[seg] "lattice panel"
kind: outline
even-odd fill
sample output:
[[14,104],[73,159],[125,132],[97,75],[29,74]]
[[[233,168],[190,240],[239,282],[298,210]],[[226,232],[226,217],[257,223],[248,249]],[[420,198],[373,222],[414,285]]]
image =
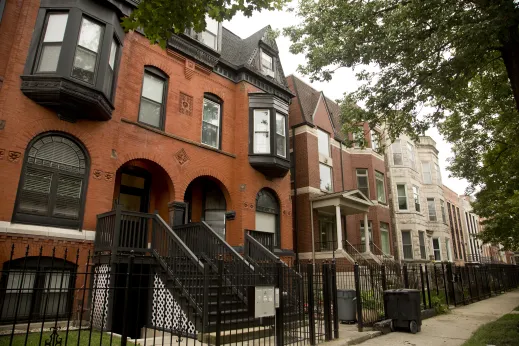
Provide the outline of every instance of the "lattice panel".
[[172,295],[166,287],[159,275],[155,272],[154,281],[153,299],[152,320],[152,325],[156,327],[181,334],[195,334],[196,330],[194,324],[188,320],[187,316],[181,308],[179,304],[175,301]]
[[107,328],[108,305],[109,299],[110,273],[110,269],[108,265],[100,265],[95,268],[94,284],[93,282],[92,315],[91,320],[94,327],[106,330]]

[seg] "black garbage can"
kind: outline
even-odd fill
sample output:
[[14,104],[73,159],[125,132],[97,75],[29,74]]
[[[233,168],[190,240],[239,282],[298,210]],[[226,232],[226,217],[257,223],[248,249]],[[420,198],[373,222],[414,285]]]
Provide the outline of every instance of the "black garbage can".
[[356,319],[356,290],[346,290],[338,289],[337,292],[338,317],[340,322],[354,322]]
[[391,319],[391,326],[392,330],[399,328],[407,328],[410,332],[414,334],[421,331],[421,314],[420,291],[413,289],[393,289],[384,291],[384,307],[387,319]]

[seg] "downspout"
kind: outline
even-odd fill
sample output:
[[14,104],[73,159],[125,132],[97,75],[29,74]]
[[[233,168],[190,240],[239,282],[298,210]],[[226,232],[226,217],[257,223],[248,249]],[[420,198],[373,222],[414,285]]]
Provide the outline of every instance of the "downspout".
[[344,178],[343,161],[343,154],[342,147],[343,143],[341,139],[340,144],[340,161],[341,171],[341,175],[342,191],[344,191]]
[[293,160],[294,184],[293,212],[293,230],[294,247],[296,267],[299,265],[298,239],[298,229],[297,206],[297,184],[296,154],[295,128],[293,126],[292,131],[292,151],[293,155],[292,156]]
[[312,248],[312,262],[314,270],[315,270],[315,242],[314,237],[315,239],[314,232],[313,211],[313,202],[311,199],[310,204],[310,212],[311,226],[311,230]]

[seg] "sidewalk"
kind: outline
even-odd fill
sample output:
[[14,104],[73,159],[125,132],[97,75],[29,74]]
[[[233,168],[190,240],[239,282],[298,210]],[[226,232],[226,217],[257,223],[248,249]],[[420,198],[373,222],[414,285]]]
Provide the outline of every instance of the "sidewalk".
[[432,318],[423,321],[421,332],[414,335],[409,333],[401,332],[392,333],[369,340],[360,345],[365,346],[457,346],[461,345],[482,325],[495,320],[508,313],[519,305],[519,289],[499,296],[488,299],[469,305],[452,309],[450,313]]

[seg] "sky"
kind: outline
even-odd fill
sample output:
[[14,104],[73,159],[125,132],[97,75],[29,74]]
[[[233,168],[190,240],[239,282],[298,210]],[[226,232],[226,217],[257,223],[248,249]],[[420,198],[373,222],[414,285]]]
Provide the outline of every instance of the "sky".
[[[359,84],[356,79],[355,72],[351,69],[342,68],[335,73],[333,79],[328,82],[316,82],[310,83],[310,80],[296,71],[298,65],[306,63],[304,55],[294,55],[289,52],[290,40],[281,34],[276,40],[283,69],[286,76],[294,74],[313,86],[316,90],[321,90],[330,98],[334,100],[342,97],[344,92],[350,92],[355,91]],[[242,38],[246,38],[267,25],[271,25],[272,29],[277,29],[281,31],[285,27],[297,24],[299,21],[294,12],[274,11],[264,11],[262,12],[255,12],[252,17],[246,17],[242,15],[237,15],[230,21],[223,22],[223,26]],[[463,194],[468,184],[466,180],[449,177],[450,173],[447,169],[448,164],[447,159],[452,156],[451,148],[450,144],[445,141],[434,127],[425,133],[430,136],[436,141],[439,154],[439,163],[442,173],[442,179],[443,183],[458,194]]]

